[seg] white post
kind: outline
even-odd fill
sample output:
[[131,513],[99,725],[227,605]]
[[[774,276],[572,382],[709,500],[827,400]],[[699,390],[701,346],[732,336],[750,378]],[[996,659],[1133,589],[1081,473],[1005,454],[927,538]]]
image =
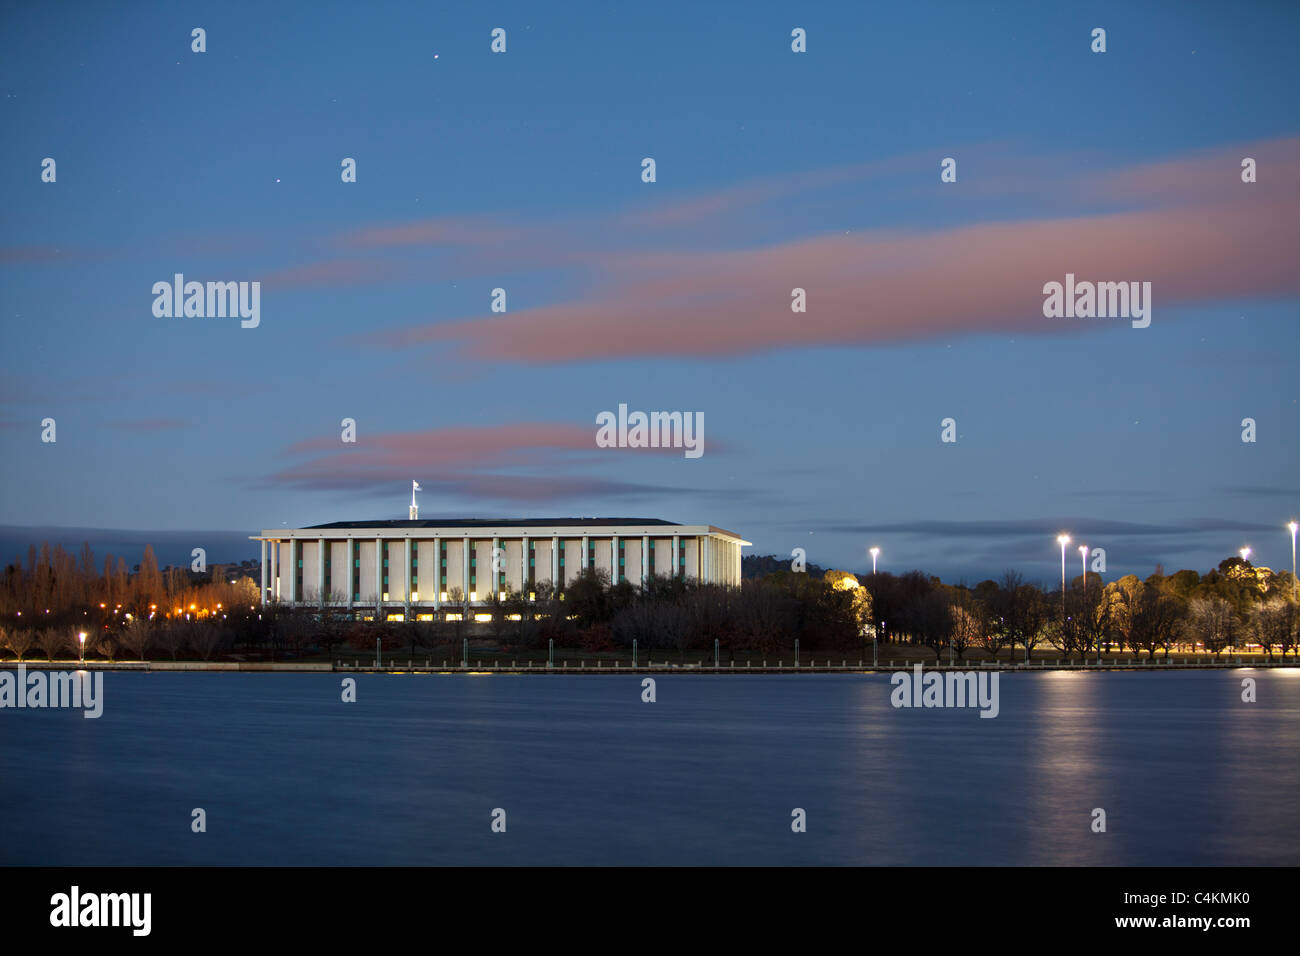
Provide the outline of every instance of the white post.
[[559,572],[559,561],[558,548],[559,540],[558,536],[553,535],[551,541],[551,577],[552,591],[553,595],[560,589]]
[[403,591],[405,596],[404,609],[404,621],[409,621],[411,617],[411,589],[410,585],[412,573],[412,538],[408,535],[404,540],[405,553]]
[[529,591],[528,576],[530,557],[530,540],[528,534],[523,534],[521,540],[521,549],[520,578],[519,589],[523,600],[527,600]]
[[375,575],[376,593],[375,597],[376,607],[376,619],[382,622],[383,618],[383,569],[383,551],[381,538],[376,537],[375,542],[376,551],[375,566]]

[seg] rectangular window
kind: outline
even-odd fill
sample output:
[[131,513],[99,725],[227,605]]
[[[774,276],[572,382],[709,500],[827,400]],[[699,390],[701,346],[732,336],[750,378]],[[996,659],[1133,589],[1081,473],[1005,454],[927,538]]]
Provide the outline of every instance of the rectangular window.
[[354,602],[360,601],[360,541],[354,541],[352,546],[353,560],[353,572],[352,589]]

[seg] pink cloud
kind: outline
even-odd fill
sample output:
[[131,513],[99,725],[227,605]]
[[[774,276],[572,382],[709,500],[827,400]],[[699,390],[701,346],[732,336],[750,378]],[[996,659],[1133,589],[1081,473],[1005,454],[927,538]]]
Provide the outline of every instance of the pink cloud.
[[[681,457],[681,449],[600,449],[595,445],[596,427],[594,410],[590,425],[526,422],[489,426],[434,429],[419,432],[360,435],[356,444],[344,444],[335,436],[300,441],[287,448],[285,454],[309,459],[271,475],[272,482],[310,488],[337,489],[361,488],[400,484],[416,479],[427,488],[439,487],[483,498],[497,497],[525,501],[581,496],[582,491],[625,494],[650,491],[650,487],[603,479],[590,474],[592,464],[620,454],[650,454]],[[498,469],[531,469],[540,473],[529,476],[493,473]],[[580,467],[582,474],[564,475],[564,469]],[[710,439],[710,452],[721,450],[721,444]]]
[[[867,345],[1006,330],[1025,332],[1076,331],[1084,321],[1097,328],[1115,320],[1044,319],[1042,286],[1073,272],[1079,280],[1152,282],[1156,324],[1169,318],[1177,304],[1243,298],[1295,296],[1300,290],[1293,252],[1300,244],[1300,199],[1289,177],[1300,165],[1300,139],[1249,146],[1271,175],[1252,185],[1239,181],[1241,146],[1092,177],[1077,185],[1082,194],[1120,204],[1148,197],[1161,205],[1152,209],[959,226],[926,232],[892,229],[801,239],[757,249],[622,255],[614,282],[572,301],[516,312],[434,324],[373,336],[372,341],[395,347],[454,341],[469,359],[539,363],[642,356],[676,357],[736,355],[772,349],[835,345]],[[790,312],[791,288],[807,289],[808,313]]]

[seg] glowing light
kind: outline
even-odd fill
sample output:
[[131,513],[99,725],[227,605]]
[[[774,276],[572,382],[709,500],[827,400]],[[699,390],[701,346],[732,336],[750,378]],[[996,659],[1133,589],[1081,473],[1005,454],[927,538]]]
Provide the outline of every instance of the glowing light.
[[1070,543],[1071,539],[1069,535],[1063,533],[1058,536],[1057,541],[1063,548]]
[[1247,561],[1249,556],[1252,552],[1252,549],[1249,547],[1243,547],[1239,552],[1242,560]]

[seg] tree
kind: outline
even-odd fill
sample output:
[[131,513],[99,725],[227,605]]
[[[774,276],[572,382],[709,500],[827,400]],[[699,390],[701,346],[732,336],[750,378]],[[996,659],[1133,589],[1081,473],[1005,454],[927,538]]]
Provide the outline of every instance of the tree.
[[1292,625],[1293,605],[1281,596],[1276,596],[1253,607],[1249,621],[1249,633],[1265,650],[1270,661],[1274,661],[1274,646],[1281,646],[1284,654],[1289,642],[1289,634]]
[[939,661],[943,647],[947,645],[953,633],[954,621],[948,596],[939,590],[933,590],[912,605],[906,617],[907,626],[919,639],[920,643],[932,649]]
[[1126,645],[1138,648],[1132,642],[1135,616],[1139,613],[1139,605],[1146,585],[1134,575],[1128,575],[1105,585],[1098,613],[1101,629],[1108,643],[1115,642],[1122,651]]
[[952,596],[951,614],[953,619],[952,640],[953,648],[959,660],[964,658],[966,652],[970,647],[985,644],[985,634],[988,629],[988,615],[987,608],[967,591],[958,589]]
[[1190,601],[1187,622],[1190,636],[1201,643],[1216,656],[1226,647],[1234,645],[1237,638],[1238,625],[1232,604],[1221,596],[1212,594],[1197,596]]
[[48,661],[53,661],[55,653],[61,651],[67,646],[69,635],[68,628],[55,626],[41,629],[37,638],[40,647],[46,653]]
[[0,645],[14,653],[16,659],[21,661],[25,654],[36,644],[36,636],[32,629],[24,627],[14,627],[12,628],[0,628]]
[[148,620],[139,618],[134,618],[123,627],[119,639],[122,645],[138,659],[142,660],[146,659],[146,652],[151,641],[153,628]]

